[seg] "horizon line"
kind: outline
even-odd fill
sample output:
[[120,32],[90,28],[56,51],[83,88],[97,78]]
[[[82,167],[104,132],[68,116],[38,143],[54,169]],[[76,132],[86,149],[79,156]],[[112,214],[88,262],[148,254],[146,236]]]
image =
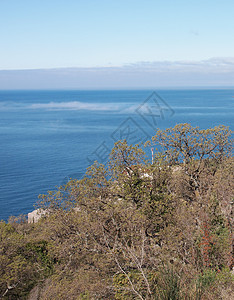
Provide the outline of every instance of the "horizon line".
[[234,85],[232,86],[168,86],[148,87],[138,87],[140,88],[133,87],[129,87],[125,88],[123,87],[115,88],[117,87],[96,88],[74,88],[70,87],[62,88],[22,88],[2,89],[0,88],[1,93],[2,92],[13,91],[122,91],[130,91],[137,90],[141,91],[166,90],[181,90],[200,89],[204,90],[217,89],[234,89]]

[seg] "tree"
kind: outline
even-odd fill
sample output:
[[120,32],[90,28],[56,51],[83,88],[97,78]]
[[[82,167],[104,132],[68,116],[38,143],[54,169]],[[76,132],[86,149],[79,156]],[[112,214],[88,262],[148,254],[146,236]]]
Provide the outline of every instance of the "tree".
[[224,159],[231,155],[231,147],[232,145],[230,140],[231,132],[227,127],[222,125],[207,129],[199,129],[199,127],[193,127],[189,124],[179,124],[172,128],[169,128],[165,130],[158,130],[155,136],[152,137],[152,143],[155,144],[160,145],[162,151],[165,155],[169,165],[179,165],[184,169],[185,174],[189,176],[189,183],[191,188],[197,190],[200,186],[200,177],[203,172],[206,171],[212,172],[212,176],[216,172],[218,167]]
[[233,222],[231,205],[233,192],[233,159],[230,154],[230,133],[227,128],[222,126],[207,130],[202,130],[187,124],[182,124],[157,133],[151,143],[160,143],[161,149],[155,155],[153,163],[147,161],[145,153],[139,145],[128,145],[126,141],[120,141],[116,143],[110,155],[109,163],[105,165],[96,162],[89,168],[81,180],[72,180],[57,190],[41,196],[40,207],[48,212],[36,224],[20,224],[12,219],[9,224],[0,221],[0,298],[5,299],[25,299],[31,289],[31,297],[43,299],[199,299],[219,299],[224,291],[232,288],[232,278],[229,270],[232,266],[232,228]]

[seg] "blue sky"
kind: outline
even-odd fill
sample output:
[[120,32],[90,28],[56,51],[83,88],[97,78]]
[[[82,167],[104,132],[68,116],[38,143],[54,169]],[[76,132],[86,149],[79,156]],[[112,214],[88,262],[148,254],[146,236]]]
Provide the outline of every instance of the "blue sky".
[[[165,68],[178,62],[187,62],[191,65],[214,59],[229,61],[233,72],[234,42],[234,0],[202,0],[193,1],[185,0],[103,0],[19,0],[0,0],[0,70],[48,69],[53,68],[90,68],[103,67],[110,71],[109,67],[121,67],[131,65],[142,67],[142,63],[153,64],[166,63]],[[221,63],[219,72],[223,72]]]

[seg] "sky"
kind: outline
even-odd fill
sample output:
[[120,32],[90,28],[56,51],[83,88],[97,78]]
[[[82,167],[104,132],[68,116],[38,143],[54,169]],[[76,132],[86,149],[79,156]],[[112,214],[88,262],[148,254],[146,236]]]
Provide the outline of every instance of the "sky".
[[[127,86],[129,80],[129,87],[139,86],[178,86],[191,84],[196,85],[234,85],[234,0],[196,0],[68,0],[0,0],[0,89],[17,88],[49,88],[50,83],[53,89],[59,81],[66,80],[62,87],[67,88],[118,87]],[[94,74],[101,76],[97,81]],[[178,79],[174,76],[179,73]]]

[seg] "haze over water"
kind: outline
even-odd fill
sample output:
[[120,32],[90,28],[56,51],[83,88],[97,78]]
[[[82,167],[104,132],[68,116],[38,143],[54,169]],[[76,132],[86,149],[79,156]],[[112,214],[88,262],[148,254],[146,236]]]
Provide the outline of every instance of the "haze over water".
[[[207,128],[222,124],[229,126],[233,131],[234,110],[233,112],[234,89],[206,90],[157,90],[159,97],[152,95],[153,90],[97,91],[0,91],[0,219],[6,220],[11,215],[25,214],[33,210],[39,194],[43,193],[67,182],[68,178],[81,178],[87,167],[96,159],[105,164],[107,158],[107,154],[116,140],[125,138],[130,143],[143,142],[151,137],[157,128],[165,129],[179,123],[188,123],[203,128]],[[150,154],[149,149],[145,150]]]

